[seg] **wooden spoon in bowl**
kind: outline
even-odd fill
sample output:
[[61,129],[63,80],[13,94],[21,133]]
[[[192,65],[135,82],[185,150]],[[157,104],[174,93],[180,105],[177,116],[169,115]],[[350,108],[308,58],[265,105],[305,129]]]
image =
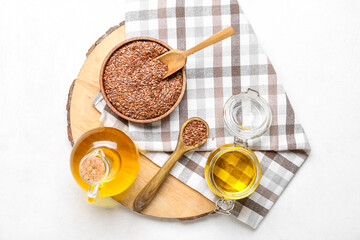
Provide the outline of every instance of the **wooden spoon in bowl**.
[[183,50],[176,49],[169,51],[158,57],[156,59],[161,61],[167,65],[168,69],[167,73],[163,78],[163,79],[171,75],[180,69],[184,66],[186,62],[186,58],[190,55],[204,48],[214,44],[227,38],[233,35],[234,31],[232,27],[231,26],[224,29],[205,40],[192,48],[186,51],[181,51]]
[[[152,178],[146,185],[138,194],[135,200],[134,199],[133,207],[135,211],[140,211],[146,208],[150,203],[155,196],[160,187],[166,178],[169,174],[172,168],[179,158],[186,152],[194,149],[204,144],[208,138],[209,132],[209,128],[207,123],[203,119],[195,117],[196,118],[191,118],[186,121],[181,127],[176,148],[169,158],[156,174]],[[184,130],[187,125],[196,120],[202,122],[206,129],[206,134],[202,137],[200,142],[193,145],[186,145],[189,143],[184,142]]]

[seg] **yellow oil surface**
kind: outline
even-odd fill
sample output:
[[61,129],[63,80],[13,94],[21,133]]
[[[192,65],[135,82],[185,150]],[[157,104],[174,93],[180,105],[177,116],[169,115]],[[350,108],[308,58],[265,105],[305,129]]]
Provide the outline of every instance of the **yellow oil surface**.
[[257,159],[254,153],[240,146],[235,146],[231,143],[226,145],[222,146],[211,153],[205,167],[205,175],[210,187],[218,196],[222,196],[230,199],[231,197],[242,193],[249,189],[254,183],[257,176],[257,172],[254,160],[252,159]]
[[90,131],[81,136],[74,146],[71,154],[70,165],[72,174],[76,181],[83,189],[87,191],[90,185],[82,179],[79,172],[79,165],[82,158],[90,152],[96,149],[101,149],[110,163],[110,170],[109,175],[105,181],[99,186],[99,192],[98,196],[113,196],[122,192],[128,188],[136,178],[139,168],[139,159],[138,152],[134,144],[126,134],[114,128],[102,128],[98,128]]

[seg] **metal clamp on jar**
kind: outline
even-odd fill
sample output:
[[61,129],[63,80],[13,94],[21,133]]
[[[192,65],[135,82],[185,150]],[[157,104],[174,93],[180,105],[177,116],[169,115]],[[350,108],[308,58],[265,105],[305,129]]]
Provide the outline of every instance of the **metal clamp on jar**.
[[254,192],[260,182],[261,174],[260,164],[255,154],[248,147],[248,140],[262,136],[270,127],[272,119],[272,114],[270,106],[265,99],[261,97],[257,91],[249,89],[247,91],[230,97],[224,106],[224,111],[223,115],[224,119],[225,127],[234,137],[234,144],[226,144],[218,148],[211,153],[207,161],[205,168],[205,177],[208,184],[214,193],[220,197],[216,204],[215,212],[226,214],[230,214],[230,211],[234,208],[235,200],[245,198]]

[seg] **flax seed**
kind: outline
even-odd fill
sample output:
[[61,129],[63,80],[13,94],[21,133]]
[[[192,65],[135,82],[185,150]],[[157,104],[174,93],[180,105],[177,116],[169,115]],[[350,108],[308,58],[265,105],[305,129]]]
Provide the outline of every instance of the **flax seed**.
[[190,122],[185,126],[183,134],[183,142],[188,146],[194,146],[200,144],[207,136],[207,129],[205,125],[202,121],[196,120],[194,120]]
[[137,119],[142,120],[155,118],[164,114],[171,109],[178,99],[181,93],[183,80],[181,70],[164,79],[161,78],[167,74],[167,66],[163,62],[154,59],[169,50],[158,43],[150,41],[134,41],[123,46],[112,54],[105,67],[103,76],[103,80],[105,92],[109,100],[116,109],[123,114],[133,119]]

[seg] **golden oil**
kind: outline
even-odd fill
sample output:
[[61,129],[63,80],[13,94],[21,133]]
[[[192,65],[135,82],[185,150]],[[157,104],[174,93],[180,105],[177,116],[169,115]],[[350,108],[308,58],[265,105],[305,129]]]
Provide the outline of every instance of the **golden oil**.
[[226,144],[213,151],[209,157],[205,167],[205,174],[208,184],[214,193],[221,197],[228,199],[239,199],[250,195],[257,186],[261,175],[259,163],[255,154],[244,147],[232,144]]
[[[72,174],[76,181],[84,190],[88,191],[90,184],[85,181],[80,175],[79,168],[80,162],[84,156],[97,149],[101,150],[104,154],[109,163],[110,167],[108,176],[99,186],[99,191],[98,196],[114,196],[124,191],[132,184],[136,177],[139,169],[139,155],[136,147],[130,138],[124,133],[118,129],[106,127],[102,127],[90,131],[81,136],[76,143],[73,148],[70,159],[70,165]],[[88,200],[93,201],[94,199],[90,199]]]

